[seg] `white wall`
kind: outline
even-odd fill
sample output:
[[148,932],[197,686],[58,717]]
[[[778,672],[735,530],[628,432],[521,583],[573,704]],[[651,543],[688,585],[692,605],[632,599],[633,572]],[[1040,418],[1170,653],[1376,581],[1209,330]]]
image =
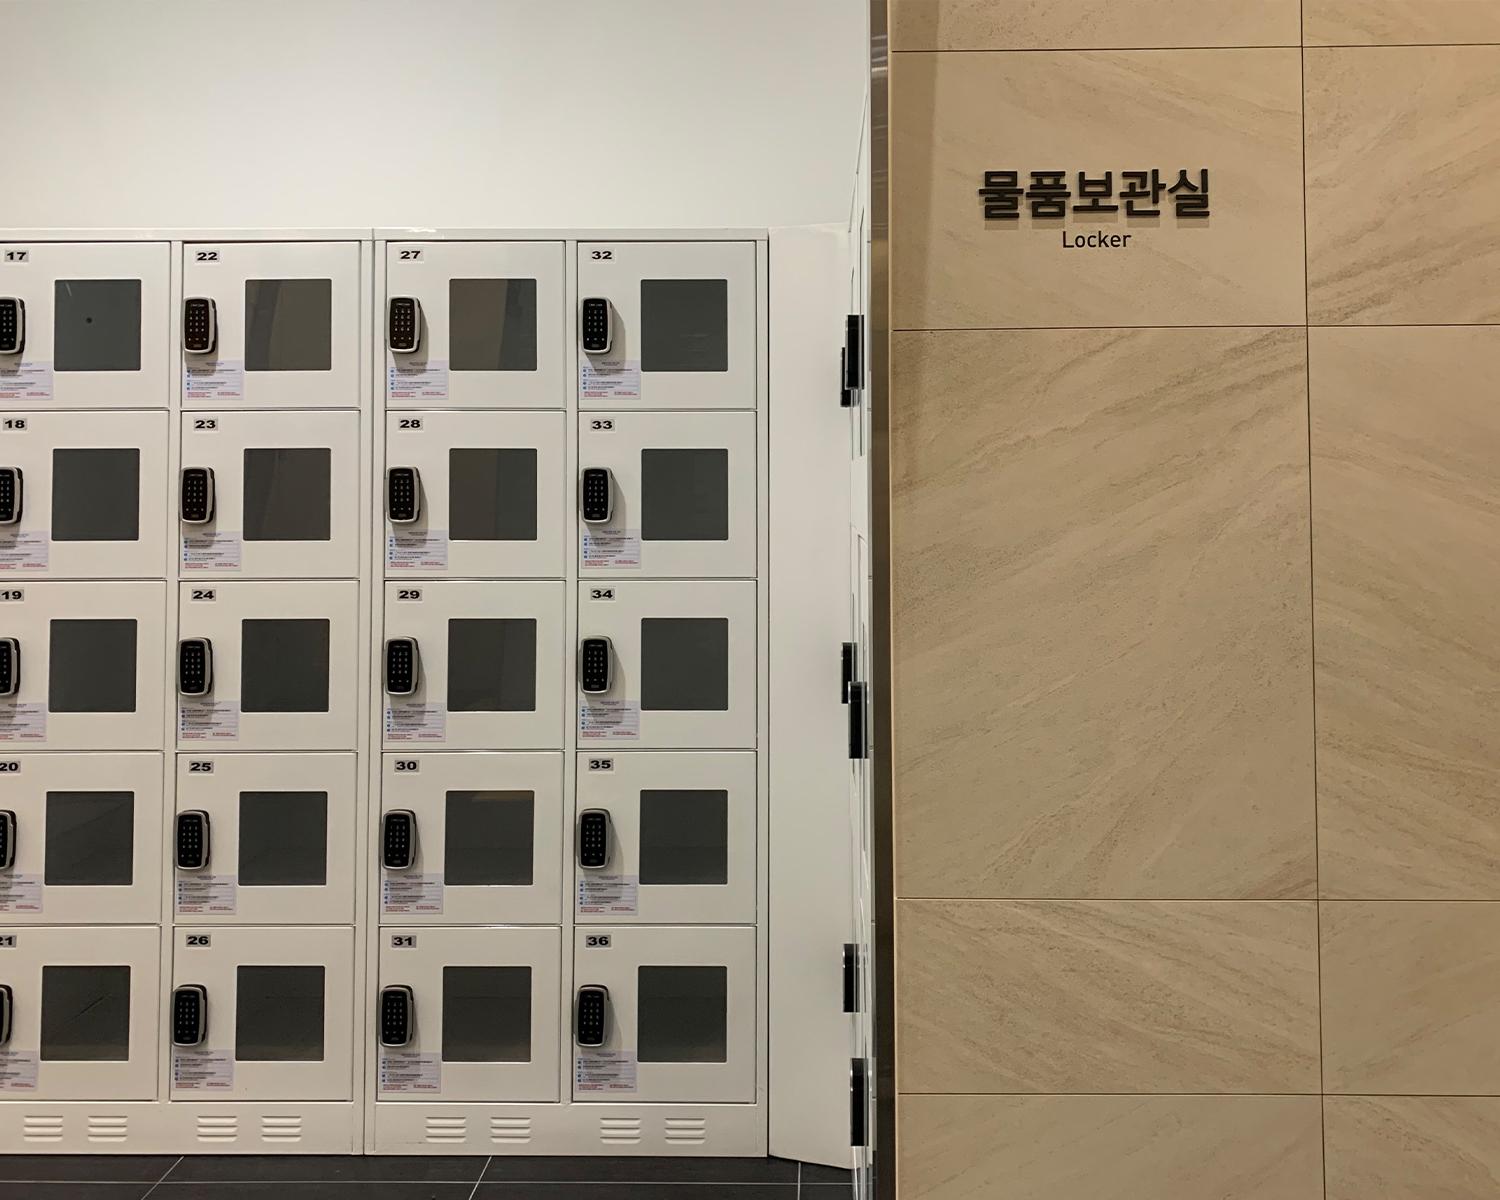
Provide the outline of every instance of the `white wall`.
[[846,215],[867,66],[862,0],[0,0],[0,110],[9,115],[0,162],[0,226],[569,226],[769,225],[842,220]]

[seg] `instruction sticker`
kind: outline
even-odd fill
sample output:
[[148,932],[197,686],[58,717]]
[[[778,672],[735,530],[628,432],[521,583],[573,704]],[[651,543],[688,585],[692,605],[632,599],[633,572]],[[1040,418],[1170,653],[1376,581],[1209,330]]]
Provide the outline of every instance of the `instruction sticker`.
[[37,1051],[17,1050],[0,1047],[0,1092],[34,1091],[38,1085],[39,1055]]
[[449,540],[447,530],[428,530],[424,531],[401,529],[389,534],[387,538],[386,566],[394,570],[446,570],[448,566]]
[[612,399],[639,399],[641,391],[641,373],[639,360],[594,360],[584,356],[579,362],[579,400]]
[[11,913],[41,913],[43,909],[41,877],[36,875],[15,875],[5,873],[0,875],[0,912]]
[[240,531],[185,532],[182,541],[182,565],[185,571],[228,570],[239,571],[242,566],[242,541]]
[[179,701],[179,735],[184,740],[207,741],[237,741],[239,734],[240,705],[233,701],[216,701],[182,697]]
[[639,876],[633,875],[607,874],[595,871],[581,871],[578,878],[577,899],[577,911],[579,915],[599,915],[638,916]]
[[176,882],[176,910],[178,914],[209,914],[232,915],[237,912],[237,875],[214,875],[193,873],[179,875]]
[[639,568],[641,564],[641,535],[638,529],[612,529],[605,527],[589,527],[582,535],[582,567],[587,568]]
[[242,400],[244,391],[244,368],[242,360],[192,357],[186,360],[184,378],[184,399],[188,401]]
[[442,914],[444,905],[444,877],[442,873],[429,874],[405,872],[395,873],[386,873],[382,881],[382,911],[387,914]]
[[629,1094],[637,1091],[637,1056],[635,1050],[607,1050],[579,1048],[575,1060],[575,1092]]
[[441,1089],[441,1057],[437,1054],[398,1050],[382,1050],[379,1063],[379,1090],[383,1092],[404,1093],[438,1093]]
[[53,400],[54,383],[52,362],[31,361],[14,364],[0,364],[0,401],[11,401],[28,402]]
[[590,699],[579,705],[579,740],[637,740],[640,735],[640,722],[641,710],[639,701],[622,699]]
[[447,360],[413,360],[403,356],[388,366],[388,399],[392,401],[444,401],[449,396],[449,369]]
[[228,1091],[234,1087],[234,1059],[231,1052],[197,1047],[174,1046],[172,1057],[172,1085],[174,1089],[186,1091]]
[[393,742],[446,742],[446,705],[433,703],[411,703],[391,702],[385,708],[384,730],[386,739]]
[[35,570],[43,570],[49,566],[50,540],[47,531],[25,531],[0,535],[0,572]]
[[48,710],[44,704],[37,702],[7,704],[0,700],[0,742],[46,742]]

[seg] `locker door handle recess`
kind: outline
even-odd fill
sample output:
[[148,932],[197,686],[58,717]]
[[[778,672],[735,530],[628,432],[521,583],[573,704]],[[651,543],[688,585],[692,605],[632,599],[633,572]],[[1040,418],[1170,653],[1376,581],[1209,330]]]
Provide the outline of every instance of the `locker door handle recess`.
[[414,694],[418,688],[420,671],[418,646],[415,638],[391,638],[386,641],[385,666],[385,690],[391,696],[406,696]]
[[384,814],[382,821],[382,866],[389,870],[406,870],[414,866],[416,845],[416,814],[411,810],[390,810]]
[[380,1046],[399,1049],[410,1044],[414,1035],[414,993],[411,987],[403,985],[392,985],[382,989],[380,995]]
[[394,524],[405,524],[417,521],[421,514],[420,497],[420,480],[417,467],[391,467],[387,474],[387,512],[389,521]]
[[577,835],[578,840],[577,849],[579,866],[586,869],[599,869],[606,866],[610,858],[611,840],[611,823],[608,811],[603,809],[587,809],[580,812]]
[[7,810],[0,810],[0,870],[7,870],[14,866],[17,829],[15,812]]
[[600,985],[583,985],[577,991],[575,1018],[575,1038],[578,1046],[588,1048],[603,1046],[607,1040],[608,1030],[609,995],[607,987]]
[[613,486],[611,472],[606,468],[590,467],[582,471],[580,505],[583,521],[592,524],[609,522],[612,516]]
[[180,484],[180,519],[187,524],[204,524],[212,521],[215,513],[215,502],[216,490],[213,468],[199,467],[182,468]]
[[213,659],[211,641],[206,638],[186,638],[179,643],[179,693],[188,697],[208,695],[213,689]]
[[11,1034],[13,1019],[13,992],[10,985],[0,985],[0,1045],[8,1044]]
[[25,305],[22,299],[14,297],[0,297],[0,355],[18,355],[23,351],[25,343]]
[[23,512],[23,473],[20,467],[0,467],[0,525],[13,525],[19,523]]
[[189,297],[184,300],[183,321],[183,343],[185,352],[196,355],[209,354],[215,350],[217,342],[216,303],[211,297]]
[[172,1041],[175,1046],[190,1047],[201,1045],[206,1040],[207,1028],[207,990],[203,985],[182,985],[174,989],[172,996]]
[[14,696],[19,693],[21,675],[20,644],[17,638],[0,637],[0,698]]
[[580,650],[580,688],[585,694],[596,695],[608,692],[612,685],[612,646],[608,637],[591,637],[583,639]]
[[421,334],[421,310],[419,301],[413,297],[390,297],[388,304],[388,347],[393,353],[406,354],[414,353],[420,348]]
[[176,820],[175,841],[176,867],[181,870],[195,871],[207,868],[210,858],[210,815],[204,810],[188,810],[179,813]]
[[613,315],[611,303],[607,298],[594,297],[582,299],[580,318],[581,346],[587,354],[606,354],[611,350]]

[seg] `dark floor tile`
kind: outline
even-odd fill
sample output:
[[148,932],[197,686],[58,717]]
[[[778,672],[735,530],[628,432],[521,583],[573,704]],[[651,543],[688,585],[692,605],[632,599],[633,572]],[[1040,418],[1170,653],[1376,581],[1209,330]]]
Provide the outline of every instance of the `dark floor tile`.
[[130,1155],[0,1155],[0,1181],[109,1181],[124,1182],[147,1181],[154,1183],[164,1175],[176,1160],[176,1156]]
[[142,1200],[154,1185],[154,1180],[150,1182],[115,1183],[79,1181],[57,1182],[34,1182],[0,1181],[0,1200]]
[[852,1183],[853,1175],[851,1169],[830,1167],[822,1164],[802,1163],[801,1183],[808,1184],[841,1183],[846,1184]]
[[185,1156],[168,1177],[169,1182],[272,1182],[279,1181],[338,1182],[393,1181],[474,1183],[478,1179],[485,1163],[484,1156],[399,1156],[325,1155],[239,1156],[217,1155],[213,1156]]
[[680,1182],[663,1180],[643,1183],[561,1181],[557,1182],[484,1182],[478,1185],[472,1200],[797,1200],[799,1188],[793,1183]]
[[393,1182],[348,1181],[340,1182],[318,1181],[245,1182],[204,1180],[185,1183],[162,1182],[151,1195],[151,1200],[469,1200],[476,1185],[472,1183],[403,1181]]
[[[497,1156],[491,1159],[483,1177],[486,1182],[522,1181],[553,1182],[689,1183],[796,1183],[798,1163],[789,1160],[766,1158],[608,1157],[519,1157]],[[674,1191],[672,1195],[680,1200],[691,1200]],[[591,1200],[608,1200],[591,1194]],[[740,1200],[751,1199],[736,1192]]]

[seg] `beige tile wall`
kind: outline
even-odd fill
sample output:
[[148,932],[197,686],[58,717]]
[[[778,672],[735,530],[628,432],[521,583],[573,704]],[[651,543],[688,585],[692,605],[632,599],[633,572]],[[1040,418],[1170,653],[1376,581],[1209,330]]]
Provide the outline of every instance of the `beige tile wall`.
[[[906,1200],[1475,1200],[1500,1196],[1500,145],[1500,0],[1111,0],[892,0],[892,435],[900,1186]],[[1203,222],[1115,217],[985,221],[976,191],[985,170],[1133,170],[1210,167],[1214,216]],[[1131,234],[1128,248],[1064,249],[1063,233]]]

